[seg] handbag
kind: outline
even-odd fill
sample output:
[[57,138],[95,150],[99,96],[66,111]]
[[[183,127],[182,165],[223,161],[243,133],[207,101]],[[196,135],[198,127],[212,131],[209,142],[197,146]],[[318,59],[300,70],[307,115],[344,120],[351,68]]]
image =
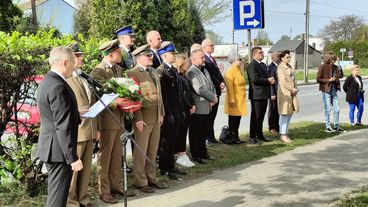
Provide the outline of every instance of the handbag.
[[228,126],[226,125],[223,127],[222,128],[219,140],[225,144],[233,144],[234,142],[234,137],[232,136]]

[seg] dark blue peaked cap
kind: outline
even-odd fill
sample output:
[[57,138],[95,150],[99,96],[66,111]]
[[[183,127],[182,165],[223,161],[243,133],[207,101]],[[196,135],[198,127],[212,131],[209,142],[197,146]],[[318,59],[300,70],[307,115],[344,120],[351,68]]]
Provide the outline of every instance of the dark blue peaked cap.
[[175,53],[177,52],[173,43],[169,42],[164,42],[163,41],[162,46],[157,52],[160,56],[161,55],[168,52],[175,52]]
[[115,32],[115,33],[118,37],[124,35],[135,35],[135,34],[131,25],[127,26],[125,26],[121,28],[116,31]]

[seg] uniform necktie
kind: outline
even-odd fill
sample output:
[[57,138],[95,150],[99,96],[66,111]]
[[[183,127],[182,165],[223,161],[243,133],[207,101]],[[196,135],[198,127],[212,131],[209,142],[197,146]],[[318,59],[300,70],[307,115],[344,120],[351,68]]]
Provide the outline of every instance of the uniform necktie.
[[157,85],[156,80],[154,76],[149,68],[146,69],[146,70],[148,73],[150,77],[154,83],[156,85]]

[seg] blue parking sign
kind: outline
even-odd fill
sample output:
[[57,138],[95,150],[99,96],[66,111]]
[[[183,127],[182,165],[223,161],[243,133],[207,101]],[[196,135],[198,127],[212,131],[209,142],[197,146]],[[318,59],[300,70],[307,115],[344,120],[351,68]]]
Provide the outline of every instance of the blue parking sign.
[[234,28],[235,30],[242,29],[260,29],[264,28],[264,4],[263,0],[233,0],[233,10],[234,24]]

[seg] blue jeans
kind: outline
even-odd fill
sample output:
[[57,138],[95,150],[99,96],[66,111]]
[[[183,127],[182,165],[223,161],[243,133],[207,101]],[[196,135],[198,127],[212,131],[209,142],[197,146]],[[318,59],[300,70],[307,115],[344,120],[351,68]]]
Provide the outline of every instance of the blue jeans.
[[282,135],[287,135],[288,133],[289,124],[291,119],[291,116],[293,115],[282,115],[280,114],[279,118],[279,122],[280,132],[278,132]]
[[325,124],[326,128],[330,128],[331,127],[330,122],[330,118],[331,106],[332,104],[333,112],[334,124],[334,128],[339,128],[339,104],[338,100],[337,91],[335,87],[331,87],[331,92],[322,92],[322,97],[324,105],[325,115]]
[[349,113],[350,123],[353,124],[354,124],[354,120],[355,108],[359,109],[358,110],[357,115],[357,123],[361,123],[361,120],[364,108],[363,99],[363,93],[358,92],[357,103],[349,103],[349,107],[350,107]]

